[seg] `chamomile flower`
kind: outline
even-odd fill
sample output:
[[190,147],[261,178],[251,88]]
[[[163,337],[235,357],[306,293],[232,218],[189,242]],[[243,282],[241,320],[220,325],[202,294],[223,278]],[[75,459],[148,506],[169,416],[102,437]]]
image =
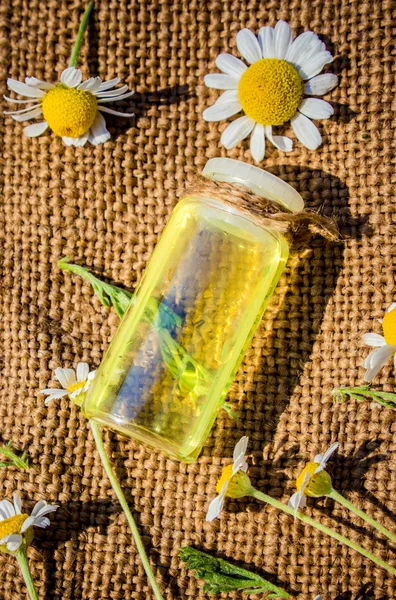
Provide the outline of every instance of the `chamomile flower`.
[[50,525],[50,522],[46,515],[57,510],[58,506],[49,504],[43,500],[37,502],[30,515],[22,512],[22,505],[20,496],[14,493],[13,503],[8,500],[4,500],[0,501],[0,550],[2,546],[7,551],[15,553],[25,541],[26,546],[32,541],[33,537],[32,527],[44,528]]
[[59,83],[54,84],[43,81],[34,77],[25,77],[25,83],[12,79],[7,80],[8,87],[13,91],[28,98],[24,100],[16,100],[3,96],[8,102],[23,104],[34,104],[20,110],[5,112],[10,115],[15,121],[22,122],[32,119],[44,119],[39,122],[31,124],[24,128],[25,135],[29,137],[36,137],[45,132],[48,127],[57,135],[61,137],[64,143],[69,146],[84,146],[87,141],[95,145],[106,142],[110,137],[106,124],[103,113],[129,118],[134,114],[118,112],[103,105],[131,97],[134,92],[128,90],[127,85],[114,89],[120,81],[119,77],[105,82],[99,77],[94,77],[82,82],[82,72],[74,67],[69,67],[62,72]]
[[311,119],[328,119],[333,113],[333,108],[329,103],[317,98],[305,98],[304,96],[322,96],[337,85],[337,76],[329,73],[319,75],[325,65],[332,62],[333,58],[315,33],[308,31],[301,34],[292,42],[292,30],[286,22],[280,20],[275,27],[261,27],[257,37],[248,29],[243,29],[237,34],[236,41],[239,52],[248,64],[228,53],[220,54],[216,60],[216,65],[222,73],[205,75],[204,83],[209,87],[225,91],[212,106],[204,110],[203,117],[206,121],[219,121],[233,116],[243,110],[244,115],[235,120],[226,128],[221,137],[221,143],[229,150],[251,134],[250,149],[254,160],[258,162],[264,158],[266,138],[281,151],[291,151],[293,144],[290,138],[283,136],[273,136],[273,126],[280,126],[290,120],[294,132],[299,141],[309,149],[314,150],[322,143],[321,135]]
[[69,368],[55,368],[55,376],[62,386],[62,389],[56,388],[48,388],[40,391],[41,393],[48,396],[45,401],[45,405],[53,400],[67,396],[78,405],[81,405],[81,395],[87,392],[95,376],[96,371],[89,371],[89,365],[83,362],[79,362],[76,370]]
[[393,354],[394,360],[394,368],[396,368],[396,303],[392,303],[381,322],[383,330],[383,335],[371,332],[364,335],[362,340],[369,346],[378,348],[369,353],[362,365],[366,370],[364,379],[370,383]]
[[248,465],[245,459],[245,455],[249,437],[243,436],[236,445],[233,454],[233,464],[226,466],[223,470],[222,474],[217,483],[216,490],[218,494],[211,502],[207,511],[206,520],[210,522],[219,516],[224,505],[224,500],[226,496],[234,498],[239,498],[245,496],[250,486],[250,480],[246,473]]
[[306,506],[306,496],[315,497],[319,497],[330,494],[332,488],[331,479],[329,474],[325,470],[327,463],[331,456],[340,445],[336,442],[329,447],[324,454],[319,454],[315,456],[313,461],[308,463],[299,476],[296,481],[297,492],[292,495],[288,503],[290,507],[294,509],[294,516],[297,517],[298,510]]

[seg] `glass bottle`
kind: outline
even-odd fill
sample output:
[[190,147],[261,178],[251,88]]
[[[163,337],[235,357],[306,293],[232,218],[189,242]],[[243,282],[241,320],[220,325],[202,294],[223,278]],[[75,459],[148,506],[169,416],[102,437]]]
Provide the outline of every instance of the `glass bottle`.
[[[286,240],[267,219],[265,227],[258,217],[209,195],[186,195],[176,206],[162,234],[129,307],[112,340],[85,400],[83,409],[87,416],[106,426],[160,450],[170,457],[186,462],[195,460],[201,449],[286,263],[289,248]],[[254,166],[231,159],[219,158],[207,161],[203,175],[212,180],[238,183],[259,195],[283,205],[293,212],[303,209],[303,199],[292,187],[278,178]]]

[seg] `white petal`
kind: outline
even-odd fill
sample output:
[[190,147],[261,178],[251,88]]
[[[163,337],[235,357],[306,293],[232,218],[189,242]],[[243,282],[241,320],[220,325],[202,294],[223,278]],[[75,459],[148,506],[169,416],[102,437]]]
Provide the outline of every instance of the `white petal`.
[[96,374],[96,369],[95,371],[91,371],[88,376],[87,381],[83,389],[84,394],[86,392],[87,392]]
[[62,137],[62,140],[66,146],[83,147],[88,140],[89,136],[89,132],[87,132],[87,133],[79,137],[75,138],[73,138],[65,136]]
[[15,509],[13,505],[9,500],[6,499],[0,502],[0,508],[5,515],[6,513],[6,518],[10,518],[15,516]]
[[298,66],[302,66],[301,65],[300,59],[305,56],[310,56],[313,49],[317,47],[318,36],[314,33],[310,31],[306,31],[299,35],[292,43],[287,51],[285,59],[293,64],[298,64]]
[[309,481],[310,477],[309,473],[306,473],[301,487],[299,491],[292,495],[289,500],[288,505],[294,509],[294,516],[296,519],[298,512],[299,508],[304,508],[306,505],[306,499],[304,493],[304,491]]
[[337,75],[330,73],[324,73],[326,74],[319,75],[311,79],[304,84],[304,90],[305,94],[319,96],[324,95],[336,86],[338,82],[338,78]]
[[99,105],[101,103],[102,103],[118,101],[123,100],[130,97],[135,94],[135,91],[130,91],[120,96],[112,97],[107,97],[103,98],[102,96],[97,96]]
[[363,340],[366,345],[373,347],[380,347],[386,345],[386,341],[385,339],[382,335],[375,333],[371,333],[371,332],[363,335]]
[[225,494],[229,484],[229,480],[226,480],[218,496],[212,500],[209,506],[206,517],[206,521],[211,521],[219,516],[224,505]]
[[78,382],[77,381],[74,369],[68,368],[59,368],[59,367],[55,369],[55,376],[60,383],[64,389],[66,389]]
[[374,351],[370,352],[367,356],[365,360],[363,361],[362,366],[365,368],[370,368],[371,362],[372,357],[376,351],[375,349]]
[[271,58],[275,57],[274,32],[273,28],[268,26],[260,28],[258,35],[258,39],[260,46],[263,59],[264,58]]
[[115,90],[105,91],[100,91],[96,94],[98,98],[114,97],[123,95],[124,93],[128,91],[128,87],[129,86],[125,85]]
[[264,126],[265,135],[270,142],[277,148],[282,151],[286,152],[290,152],[293,147],[293,141],[289,137],[285,136],[272,136],[272,126]]
[[298,510],[300,503],[301,495],[299,491],[298,491],[291,496],[288,502],[288,506],[294,509],[295,511]]
[[99,91],[102,83],[102,81],[100,77],[92,77],[87,80],[79,84],[77,89],[82,90],[90,91],[91,93],[95,94],[95,92]]
[[396,306],[396,302],[393,302],[387,310],[387,313],[392,311]]
[[296,136],[302,144],[311,150],[315,150],[321,144],[322,140],[321,136],[317,128],[310,119],[298,112],[291,120],[291,124],[294,132]]
[[23,533],[30,527],[34,525],[35,517],[33,516],[29,516],[24,522],[20,530],[21,533]]
[[48,123],[46,121],[42,121],[44,122],[35,123],[24,128],[24,134],[28,137],[36,137],[40,135],[45,132],[48,127]]
[[309,58],[308,60],[304,61],[301,67],[297,69],[300,76],[304,80],[313,78],[316,75],[322,71],[323,67],[327,64],[331,63],[333,60],[333,58],[329,51],[322,51]]
[[26,77],[25,79],[25,83],[30,86],[37,87],[44,90],[48,90],[54,88],[54,84],[46,82],[35,77]]
[[0,506],[0,522],[1,522],[6,519],[8,518],[8,516],[1,508]]
[[50,526],[50,520],[46,517],[37,517],[34,522],[33,525],[33,526],[41,528],[45,528],[49,526]]
[[306,499],[304,495],[301,490],[300,491],[293,494],[289,500],[288,505],[292,508],[294,509],[294,516],[296,519],[300,508],[304,508],[306,505]]
[[17,93],[28,97],[37,98],[41,98],[45,96],[45,92],[44,91],[13,79],[7,79],[7,86],[13,91]]
[[244,454],[240,454],[234,461],[232,467],[232,476],[234,476],[237,472],[241,470],[246,473],[248,469],[248,464],[245,458]]
[[254,128],[250,140],[250,150],[253,158],[256,162],[260,162],[263,160],[265,153],[265,135],[264,126],[257,123]]
[[[14,99],[8,97],[4,95],[3,96],[3,97],[7,102],[21,104],[30,104],[36,102],[37,99],[31,98],[33,99],[28,100],[24,100]],[[32,107],[27,107],[30,108]]]
[[245,116],[240,117],[231,123],[227,127],[222,134],[220,142],[224,145],[226,149],[230,149],[234,147],[241,141],[247,137],[253,129],[255,125],[255,121],[249,117]]
[[119,111],[116,111],[107,107],[101,106],[101,105],[97,107],[99,111],[103,112],[120,117],[131,118],[135,116],[135,113],[127,113]]
[[88,363],[84,362],[79,362],[77,365],[76,374],[77,382],[79,382],[86,381],[88,377],[89,373],[89,367]]
[[60,79],[63,84],[67,86],[72,88],[76,87],[81,83],[82,79],[82,73],[80,70],[73,67],[69,67],[63,71]]
[[[327,449],[323,455],[321,454],[316,455],[313,462],[320,463],[321,470],[325,469],[327,463],[332,454],[336,451],[339,446],[339,442],[335,442]],[[317,468],[314,473],[319,472]]]
[[21,510],[22,504],[21,498],[18,493],[14,493],[13,497],[15,514],[21,514]]
[[33,106],[25,107],[25,108],[13,111],[3,111],[3,114],[8,115],[12,115],[25,114],[30,111],[39,107],[40,107],[40,104],[34,104]]
[[211,502],[208,508],[207,514],[206,517],[206,521],[210,522],[212,521],[219,516],[223,508],[224,504],[224,497],[222,496],[216,496]]
[[23,537],[19,534],[12,534],[8,536],[7,547],[7,549],[11,552],[16,552],[21,545],[23,541]]
[[10,534],[7,535],[0,539],[0,545],[4,545],[2,544],[6,543],[10,536]]
[[41,507],[36,514],[35,519],[40,518],[46,515],[56,511],[58,509],[58,505],[54,505],[45,503],[45,506]]
[[274,39],[275,53],[275,57],[279,59],[284,59],[292,41],[292,31],[290,26],[284,21],[280,20],[276,25],[274,31]]
[[239,79],[243,73],[247,70],[247,66],[244,62],[230,54],[226,53],[221,53],[216,59],[216,67],[224,73],[231,76],[235,77]]
[[396,352],[396,346],[386,345],[373,351],[370,355],[370,364],[365,374],[364,378],[366,382],[371,382],[372,380],[386,363],[389,360],[390,356]]
[[396,351],[396,346],[386,344],[386,345],[380,347],[369,353],[369,354],[365,360],[363,366],[369,369],[376,365],[379,359],[386,355],[390,356],[394,352]]
[[221,95],[215,104],[203,111],[203,119],[207,121],[218,121],[229,118],[242,110],[242,106],[240,103],[236,90],[228,90]]
[[35,118],[36,118],[42,115],[42,110],[40,106],[36,108],[34,108],[30,111],[26,111],[26,112],[22,114],[12,115],[12,117],[15,121],[20,122],[21,122]]
[[76,146],[79,139],[80,138],[73,138],[65,136],[63,136],[62,139],[63,143],[67,146]]
[[103,91],[111,88],[120,83],[120,78],[116,77],[116,78],[106,81],[103,82],[100,87],[100,91]]
[[89,136],[89,142],[94,145],[97,145],[105,142],[110,139],[111,136],[106,127],[106,123],[104,117],[98,112],[94,122],[90,129]]
[[237,33],[236,39],[237,47],[240,53],[245,59],[248,63],[252,64],[262,58],[261,48],[257,39],[253,32],[248,29],[243,29]]
[[89,133],[88,131],[87,133],[83,135],[78,138],[75,138],[75,147],[83,147],[86,143],[88,141]]
[[[303,493],[305,490],[306,486],[307,486],[310,479],[310,474],[308,473],[306,473],[304,477],[304,479],[300,489],[300,491],[303,495]],[[302,505],[301,503],[300,501],[300,505]],[[305,499],[305,496],[304,497]]]
[[301,103],[299,107],[299,111],[306,116],[313,119],[326,119],[330,117],[334,113],[334,109],[331,104],[323,100],[315,98],[305,98]]
[[232,76],[224,74],[220,74],[216,73],[217,74],[209,74],[204,77],[204,82],[207,87],[217,89],[222,89],[226,90],[233,89],[237,89],[239,82],[239,78]]
[[35,505],[31,513],[31,517],[34,517],[38,515],[39,513],[47,504],[45,500],[39,500]]
[[67,395],[67,390],[63,389],[48,388],[40,391],[40,393],[46,395],[50,395],[56,398],[59,398],[64,396]]
[[243,436],[238,442],[235,447],[233,453],[233,460],[234,462],[241,456],[239,455],[245,456],[248,444],[249,439],[247,436]]
[[314,57],[321,52],[326,51],[325,43],[324,45],[316,35],[315,33],[311,38],[309,43],[301,53],[299,53],[295,61],[292,63],[298,71],[302,66],[303,64]]

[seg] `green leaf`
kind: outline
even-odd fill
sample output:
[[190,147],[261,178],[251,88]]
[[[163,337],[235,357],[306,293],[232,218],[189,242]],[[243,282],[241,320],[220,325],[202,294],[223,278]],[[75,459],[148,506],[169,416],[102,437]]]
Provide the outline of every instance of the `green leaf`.
[[334,400],[342,402],[346,400],[349,397],[359,401],[370,399],[374,400],[380,404],[393,410],[396,410],[396,393],[374,390],[370,389],[370,384],[358,387],[345,387],[335,388],[332,393]]
[[21,470],[27,471],[29,467],[29,464],[26,453],[25,451],[20,457],[16,455],[12,448],[14,442],[9,441],[5,447],[0,447],[0,453],[7,457],[11,462],[0,462],[0,467],[4,467],[15,466]]
[[68,262],[68,257],[65,257],[58,262],[58,267],[64,271],[71,272],[78,275],[91,284],[94,291],[103,305],[107,307],[113,305],[118,316],[122,318],[131,302],[133,295],[129,292],[116,286],[103,282],[92,274],[87,268],[77,265]]
[[239,417],[237,413],[233,410],[231,406],[228,402],[224,400],[222,404],[221,408],[224,409],[233,420],[237,421]]
[[289,594],[284,590],[266,580],[260,576],[247,570],[232,564],[220,558],[214,557],[209,554],[197,550],[191,547],[182,547],[179,551],[179,557],[185,562],[188,569],[196,570],[195,577],[205,580],[203,591],[207,592],[211,595],[216,593],[229,592],[235,590],[240,590],[247,594],[266,593],[268,598],[289,598]]

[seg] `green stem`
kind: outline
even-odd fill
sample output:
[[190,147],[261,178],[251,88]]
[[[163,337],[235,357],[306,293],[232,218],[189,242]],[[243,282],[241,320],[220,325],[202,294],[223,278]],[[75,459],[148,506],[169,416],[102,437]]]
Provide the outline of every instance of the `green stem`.
[[109,461],[104,445],[98,424],[91,420],[89,422],[93,433],[96,445],[104,467],[123,510],[125,514],[138,550],[146,573],[152,587],[157,600],[163,600],[161,593],[154,576],[139,532],[134,519],[120,485]]
[[353,504],[336,491],[333,489],[331,493],[327,495],[334,500],[350,510],[362,519],[380,532],[387,537],[393,542],[396,543],[396,535],[392,533],[382,525],[363,511],[358,508]]
[[31,574],[25,548],[20,548],[15,555],[17,559],[31,600],[38,600],[38,596],[35,587]]
[[75,67],[77,63],[79,55],[83,40],[83,37],[88,25],[89,18],[94,6],[94,1],[91,1],[88,5],[83,16],[72,52],[71,57],[69,63],[69,67]]
[[[396,576],[396,569],[394,568],[384,561],[342,535],[325,526],[301,512],[297,512],[297,518],[303,522],[314,527],[318,530],[348,546]],[[261,492],[252,487],[248,494],[294,517],[294,509],[264,493]]]

